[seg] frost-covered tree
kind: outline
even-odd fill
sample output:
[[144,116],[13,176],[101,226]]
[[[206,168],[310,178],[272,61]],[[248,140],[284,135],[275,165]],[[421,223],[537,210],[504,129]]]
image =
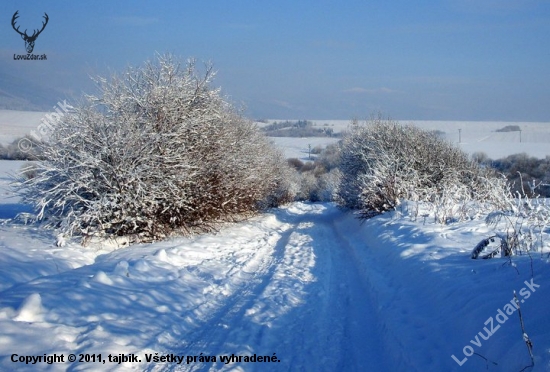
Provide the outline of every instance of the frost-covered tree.
[[442,222],[458,213],[462,213],[470,201],[479,201],[489,203],[499,203],[504,194],[505,182],[489,170],[470,160],[467,155],[457,147],[438,136],[413,126],[401,125],[394,121],[379,117],[373,119],[364,126],[354,125],[350,134],[344,139],[340,156],[341,162],[340,169],[342,173],[338,190],[338,200],[344,206],[359,210],[362,217],[368,218],[386,211],[395,209],[402,200],[423,201],[431,203],[436,213],[436,218]]
[[67,236],[80,235],[85,238],[130,235],[139,241],[148,241],[162,238],[174,231],[210,230],[214,221],[239,219],[260,209],[292,198],[285,177],[289,171],[287,163],[251,122],[243,117],[211,84],[214,73],[209,65],[201,75],[192,60],[183,65],[170,56],[161,56],[141,67],[128,69],[124,74],[98,80],[99,94],[85,97],[71,112],[62,116],[55,125],[48,141],[40,145],[44,160],[36,163],[33,177],[22,182],[20,191],[25,199],[36,206],[39,219],[54,227],[59,227]]

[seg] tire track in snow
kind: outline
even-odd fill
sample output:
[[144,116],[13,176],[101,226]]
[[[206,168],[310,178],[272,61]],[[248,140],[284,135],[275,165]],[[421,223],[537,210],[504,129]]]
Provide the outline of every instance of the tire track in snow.
[[153,370],[214,371],[282,371],[347,371],[386,370],[382,337],[368,284],[354,261],[352,248],[335,226],[334,219],[341,217],[341,212],[331,207],[304,204],[300,207],[276,212],[278,222],[285,230],[277,232],[266,231],[265,246],[260,247],[249,262],[231,271],[232,291],[230,296],[204,305],[210,313],[194,330],[185,335],[185,341],[180,345],[174,345],[172,352],[182,355],[252,355],[272,355],[276,353],[281,363],[234,363],[226,365],[222,363],[200,363],[176,366],[163,365],[149,366]]
[[[297,355],[310,355],[306,358],[295,358],[291,370],[316,371],[321,360],[326,371],[345,371],[386,370],[377,323],[376,313],[371,304],[368,288],[357,269],[356,264],[350,254],[351,250],[344,239],[340,236],[332,222],[333,214],[329,214],[326,218],[315,218],[310,234],[315,237],[314,247],[319,259],[321,296],[309,302],[303,314],[314,314],[314,317],[304,316],[300,326],[308,331],[302,333],[304,351]],[[317,311],[321,307],[322,311]]]
[[[274,273],[275,268],[284,255],[285,242],[288,240],[292,230],[283,233],[275,246],[271,255],[267,256],[262,252],[258,252],[251,261],[236,274],[243,281],[241,288],[236,288],[233,294],[224,305],[213,314],[207,323],[218,325],[224,323],[228,323],[233,324],[235,320],[241,318],[246,310],[258,295],[262,293],[269,283]],[[214,329],[204,328],[202,332],[212,337],[212,331],[217,331]],[[218,339],[216,343],[220,344],[222,340]]]
[[331,221],[339,215],[333,211],[319,213],[318,206],[305,204],[305,211],[281,213],[277,217],[290,227],[279,235],[269,257],[259,252],[239,273],[248,272],[247,267],[257,267],[256,273],[215,312],[192,337],[193,341],[182,346],[179,353],[186,355],[210,355],[245,354],[272,355],[275,351],[282,363],[270,364],[194,364],[179,367],[180,370],[224,371],[242,368],[247,371],[260,370],[285,370],[318,371],[321,364],[326,371],[337,371],[384,370],[380,333],[376,323],[376,313],[370,304],[368,289],[357,269],[346,240],[341,237]]
[[[235,270],[231,277],[233,293],[218,308],[211,313],[205,321],[198,325],[196,330],[192,334],[191,340],[186,341],[176,352],[181,355],[199,355],[202,351],[203,355],[226,355],[227,351],[222,349],[225,343],[232,343],[231,338],[239,337],[233,333],[245,333],[246,335],[255,334],[256,338],[261,339],[262,335],[261,327],[255,327],[242,321],[247,311],[270,283],[277,268],[284,256],[286,246],[294,229],[288,225],[279,233],[271,233],[265,241],[266,245],[257,250],[252,259],[247,262],[243,267]],[[181,367],[177,370],[193,371],[202,370],[218,370],[224,365],[219,363],[217,368],[196,364],[192,364],[187,366]],[[236,324],[240,324],[248,329],[230,329]]]
[[[372,242],[379,242],[381,234],[384,234],[384,227],[372,225],[359,236],[365,240],[361,246],[357,245],[358,241],[354,231],[350,231],[344,222],[334,220],[333,224],[342,244],[349,252],[355,268],[361,277],[361,281],[365,284],[373,308],[380,313],[378,328],[379,342],[382,346],[385,357],[386,368],[381,370],[394,370],[421,371],[415,360],[423,349],[438,350],[437,342],[430,339],[422,319],[413,314],[416,310],[404,306],[415,303],[411,298],[411,292],[415,287],[408,288],[410,275],[423,275],[418,272],[395,274],[393,270],[403,269],[395,259],[395,252],[382,253],[375,252],[378,247],[372,245]],[[411,334],[411,323],[414,327]],[[388,354],[392,358],[387,358]]]

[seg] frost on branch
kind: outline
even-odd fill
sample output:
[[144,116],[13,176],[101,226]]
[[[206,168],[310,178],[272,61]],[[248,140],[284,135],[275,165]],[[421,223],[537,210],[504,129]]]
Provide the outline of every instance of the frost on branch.
[[282,156],[267,141],[251,122],[242,117],[210,84],[214,75],[210,66],[200,76],[193,60],[183,66],[169,56],[160,56],[157,61],[127,70],[124,74],[98,80],[100,95],[86,96],[73,112],[60,118],[48,142],[41,145],[45,160],[37,162],[34,177],[22,180],[20,191],[25,199],[36,206],[39,218],[68,236],[80,235],[85,238],[130,235],[141,241],[158,240],[173,231],[210,230],[214,221],[239,219],[267,206],[289,199],[285,176],[289,170]]
[[443,223],[471,215],[474,202],[488,204],[499,204],[505,189],[505,182],[490,171],[469,160],[467,155],[457,147],[430,132],[411,126],[401,125],[396,122],[378,117],[373,119],[364,126],[355,125],[351,132],[344,140],[341,155],[341,168],[342,176],[338,191],[339,202],[346,207],[359,210],[359,215],[363,218],[369,218],[386,211],[393,210],[404,200],[426,203],[433,211],[436,221]]

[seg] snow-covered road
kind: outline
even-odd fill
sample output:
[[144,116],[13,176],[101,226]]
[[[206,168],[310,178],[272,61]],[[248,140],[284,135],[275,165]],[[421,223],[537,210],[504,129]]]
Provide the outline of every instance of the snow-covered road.
[[[256,218],[247,223],[226,228],[220,234],[131,247],[108,252],[97,251],[92,263],[84,264],[94,250],[73,245],[63,249],[44,244],[43,239],[26,243],[43,245],[17,257],[12,254],[1,261],[4,286],[0,295],[0,325],[4,331],[0,339],[0,355],[6,356],[0,365],[6,368],[26,370],[25,365],[12,363],[9,356],[18,351],[19,355],[76,353],[101,354],[103,359],[109,354],[137,354],[142,363],[100,364],[85,363],[73,365],[69,370],[275,370],[327,371],[354,370],[386,370],[380,343],[372,341],[380,339],[376,310],[372,308],[367,284],[354,263],[353,253],[333,221],[341,213],[334,206],[297,203],[285,209]],[[216,363],[146,363],[145,354],[160,355],[217,356]],[[223,363],[219,356],[244,355],[276,356],[277,362],[263,363]],[[32,370],[66,370],[66,364],[36,364]],[[29,229],[21,226],[2,226],[4,237]],[[27,276],[11,273],[8,267],[18,262],[17,271],[27,272]],[[2,250],[6,253],[13,240],[3,240]],[[20,341],[27,338],[35,340],[32,345]]]
[[[199,332],[193,334],[190,341],[174,352],[197,354],[207,349],[213,355],[241,355],[245,352],[267,355],[277,353],[281,365],[248,366],[247,370],[287,370],[306,371],[383,370],[380,347],[368,339],[378,339],[376,313],[371,307],[367,288],[353,261],[351,251],[342,246],[342,238],[332,222],[335,210],[331,213],[326,206],[297,204],[278,216],[282,225],[270,256],[266,258],[260,249],[251,262],[258,264],[234,297],[226,299],[208,320],[198,326]],[[231,370],[234,366],[217,365],[215,370]],[[243,268],[240,274],[249,272],[248,268]],[[201,370],[200,365],[190,369]]]
[[[353,251],[338,229],[334,221],[342,215],[333,205],[298,204],[260,216],[246,223],[225,228],[221,233],[115,250],[106,246],[82,247],[74,243],[64,248],[54,247],[51,233],[29,226],[7,224],[0,227],[0,342],[1,366],[11,370],[66,370],[66,364],[40,364],[30,367],[12,362],[9,357],[16,352],[22,355],[82,353],[107,354],[139,354],[143,363],[96,365],[87,363],[70,366],[71,370],[224,370],[299,370],[303,371],[386,370],[380,344],[375,310],[371,306],[367,285],[354,262]],[[278,362],[269,364],[237,363],[193,363],[181,365],[170,363],[145,363],[145,353],[163,355],[207,356],[236,355],[276,355]],[[27,208],[5,194],[2,205],[10,217]],[[11,163],[13,172],[23,164]]]

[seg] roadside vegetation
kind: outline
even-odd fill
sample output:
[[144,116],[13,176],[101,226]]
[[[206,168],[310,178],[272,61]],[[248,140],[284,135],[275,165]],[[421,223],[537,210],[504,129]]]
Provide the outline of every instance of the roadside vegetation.
[[121,75],[98,79],[99,94],[86,96],[81,103],[74,106],[74,111],[60,117],[47,141],[36,144],[41,158],[24,169],[18,187],[24,201],[35,206],[37,220],[57,229],[66,237],[79,236],[85,240],[95,237],[131,236],[133,241],[152,241],[164,238],[175,232],[182,233],[212,231],[216,222],[241,220],[261,210],[294,199],[289,184],[291,170],[280,152],[273,147],[252,122],[244,118],[211,84],[215,72],[208,65],[202,74],[193,61],[182,64],[170,56],[160,56],[157,60],[136,68],[131,68]]

